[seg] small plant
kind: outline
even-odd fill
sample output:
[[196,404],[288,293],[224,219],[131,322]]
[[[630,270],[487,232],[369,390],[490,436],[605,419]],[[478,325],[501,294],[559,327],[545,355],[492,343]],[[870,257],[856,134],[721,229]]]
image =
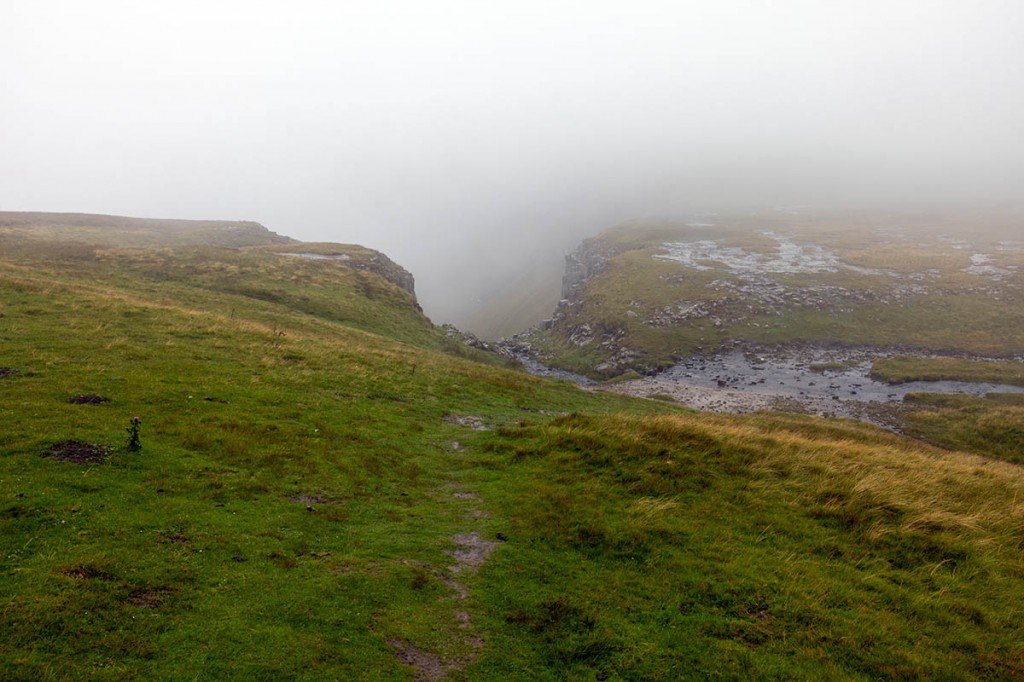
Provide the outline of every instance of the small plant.
[[127,450],[134,452],[141,450],[140,433],[140,427],[141,421],[138,416],[134,416],[131,420],[129,426],[125,429],[129,436],[127,446]]

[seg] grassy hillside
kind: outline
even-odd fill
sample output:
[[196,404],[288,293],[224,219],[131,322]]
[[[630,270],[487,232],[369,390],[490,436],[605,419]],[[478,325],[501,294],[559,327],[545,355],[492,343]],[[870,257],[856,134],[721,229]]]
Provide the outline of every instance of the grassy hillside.
[[992,216],[985,230],[972,220],[946,221],[926,216],[805,216],[773,214],[738,217],[713,217],[706,223],[635,223],[615,228],[585,242],[574,255],[575,269],[567,273],[568,301],[556,311],[551,329],[533,338],[547,360],[566,368],[606,377],[630,369],[648,371],[735,340],[767,344],[802,342],[890,346],[994,356],[1024,354],[1024,244],[1014,223]]
[[0,212],[0,243],[7,248],[30,249],[33,244],[50,242],[55,249],[58,243],[69,253],[87,251],[94,246],[115,246],[122,247],[155,245],[197,245],[238,247],[265,244],[290,243],[296,241],[272,232],[257,223],[249,221],[227,221],[152,219],[76,213]]
[[1024,465],[1024,395],[991,393],[983,397],[921,393],[909,395],[900,417],[902,428],[907,434],[945,448],[974,452]]
[[[0,259],[0,458],[0,676],[4,679],[422,679],[876,679],[880,677],[1007,680],[1023,676],[1019,605],[1024,595],[1022,469],[1011,464],[929,448],[863,425],[793,416],[701,416],[666,404],[601,394],[460,357],[372,252],[340,245],[224,247],[152,244],[125,249],[97,248],[89,257],[4,251]],[[281,255],[279,248],[366,261],[367,270],[346,261]],[[129,450],[126,429],[135,415],[141,420],[141,451]]]

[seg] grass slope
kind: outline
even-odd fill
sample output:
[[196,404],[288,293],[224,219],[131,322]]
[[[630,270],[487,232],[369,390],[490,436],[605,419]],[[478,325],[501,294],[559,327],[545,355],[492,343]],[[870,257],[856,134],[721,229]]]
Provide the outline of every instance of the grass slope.
[[151,219],[91,214],[0,211],[0,243],[9,248],[29,250],[42,244],[69,254],[88,252],[97,246],[120,247],[162,245],[199,245],[232,247],[290,243],[296,241],[272,232],[257,223],[249,221],[230,221]]
[[[398,637],[441,651],[467,652],[452,613],[436,605],[442,587],[421,566],[443,566],[454,532],[464,528],[457,445],[469,429],[445,421],[448,412],[465,413],[498,423],[535,416],[537,409],[566,410],[596,406],[598,400],[571,387],[453,357],[258,298],[229,295],[170,278],[160,283],[121,269],[100,278],[96,270],[14,264],[0,270],[3,299],[3,365],[18,370],[1,379],[2,459],[3,617],[0,662],[4,679],[233,678],[342,677],[403,679],[407,674],[385,642]],[[114,452],[107,462],[83,466],[40,456],[54,443],[72,439],[109,446]],[[135,414],[142,418],[142,452],[126,452],[124,428]],[[107,404],[71,404],[67,400],[83,393],[108,397]],[[382,329],[391,328],[387,306],[377,297]],[[630,409],[620,401],[602,409]]]
[[[490,445],[510,470],[492,490],[510,505],[517,550],[500,553],[485,593],[497,635],[516,654],[487,662],[496,679],[525,669],[551,679],[591,679],[602,672],[616,679],[1011,679],[1024,674],[1018,627],[1023,509],[1016,498],[1024,482],[1019,467],[928,450],[849,422],[829,425],[802,417],[771,415],[748,418],[703,415],[648,418],[573,416],[545,424],[505,430]],[[509,476],[521,482],[509,490]]]
[[[1023,590],[1021,469],[1010,464],[926,448],[863,425],[790,416],[700,416],[663,403],[592,393],[453,355],[399,287],[376,273],[250,249],[152,247],[79,257],[0,259],[0,495],[0,676],[4,679],[536,679],[879,678],[1008,679],[1024,675],[1018,629]],[[72,439],[110,447],[106,461],[81,464],[41,456],[54,444]],[[129,452],[125,430],[134,415],[142,419],[142,451]],[[84,393],[110,398],[99,405],[68,402]],[[238,287],[270,290],[272,297],[237,291]]]

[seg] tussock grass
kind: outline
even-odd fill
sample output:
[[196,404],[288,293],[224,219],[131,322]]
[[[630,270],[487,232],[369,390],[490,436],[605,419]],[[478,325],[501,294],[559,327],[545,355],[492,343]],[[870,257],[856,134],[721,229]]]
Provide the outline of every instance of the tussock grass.
[[1017,394],[989,394],[984,398],[962,395],[922,394],[909,394],[901,418],[908,434],[946,448],[974,452],[1024,465],[1024,396]]
[[777,415],[743,418],[679,415],[651,418],[568,416],[547,424],[503,431],[491,447],[507,456],[522,480],[509,502],[522,556],[503,555],[487,595],[506,616],[496,625],[507,640],[532,644],[505,667],[492,661],[493,670],[553,669],[566,678],[600,673],[650,679],[726,677],[841,678],[961,675],[965,678],[1014,677],[1022,674],[1014,611],[1003,607],[1020,592],[1024,473],[1017,467],[974,456],[929,450],[864,426]]

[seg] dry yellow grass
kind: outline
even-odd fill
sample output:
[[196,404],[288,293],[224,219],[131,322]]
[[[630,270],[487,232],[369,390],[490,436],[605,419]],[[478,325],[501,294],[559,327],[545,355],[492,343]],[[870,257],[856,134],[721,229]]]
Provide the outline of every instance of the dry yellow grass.
[[[971,454],[942,451],[852,425],[845,438],[817,430],[812,421],[797,417],[769,417],[741,418],[705,414],[663,416],[646,419],[626,418],[613,425],[615,436],[627,443],[637,443],[653,430],[663,432],[669,437],[721,443],[720,447],[753,453],[752,469],[758,473],[756,485],[790,490],[809,505],[835,492],[835,504],[878,510],[878,521],[866,535],[875,539],[893,530],[948,532],[975,543],[985,544],[1009,537],[1024,539],[1024,468]],[[672,509],[671,501],[643,499],[637,503],[637,515],[646,516]]]

